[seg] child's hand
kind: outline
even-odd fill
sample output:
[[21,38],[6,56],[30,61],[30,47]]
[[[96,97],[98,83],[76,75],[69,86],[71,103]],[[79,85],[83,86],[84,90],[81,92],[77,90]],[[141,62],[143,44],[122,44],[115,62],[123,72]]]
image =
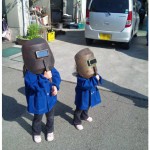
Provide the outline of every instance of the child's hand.
[[100,80],[100,76],[98,75],[96,75],[97,80],[99,81]]
[[53,96],[57,95],[57,90],[56,86],[52,86],[52,91],[51,91]]
[[52,78],[52,74],[51,71],[44,71],[44,77],[48,79],[51,79]]

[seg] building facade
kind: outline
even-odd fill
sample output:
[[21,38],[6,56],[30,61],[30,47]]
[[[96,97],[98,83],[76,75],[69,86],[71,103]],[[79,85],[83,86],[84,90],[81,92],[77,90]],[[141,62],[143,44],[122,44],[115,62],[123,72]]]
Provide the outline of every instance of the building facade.
[[[30,0],[21,0],[23,1],[17,0],[2,0],[2,14],[6,14],[7,21],[9,28],[11,32],[11,38],[14,42],[16,40],[16,36],[19,35],[26,35],[27,31],[27,27],[29,26],[30,20],[30,8],[33,4],[33,2]],[[63,14],[67,14],[72,15],[72,19],[76,19],[77,15],[79,15],[76,11],[80,12],[80,16],[83,23],[84,21],[85,23],[86,9],[86,0],[44,0],[35,0],[34,5],[39,6],[43,8],[46,8],[47,11],[49,16],[56,18],[56,15],[52,16],[55,12],[55,14],[60,14],[61,17]],[[57,15],[58,17],[60,16],[58,15]]]

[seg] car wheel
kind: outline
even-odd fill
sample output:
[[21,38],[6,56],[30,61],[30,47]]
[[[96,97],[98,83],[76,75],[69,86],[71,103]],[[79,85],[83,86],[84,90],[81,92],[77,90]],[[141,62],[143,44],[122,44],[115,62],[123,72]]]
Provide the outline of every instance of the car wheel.
[[137,33],[133,36],[136,37],[137,37]]
[[128,50],[130,47],[130,42],[126,42],[128,43],[123,43],[123,49],[124,49]]
[[72,19],[72,15],[63,15],[63,17],[61,18],[66,19]]
[[63,19],[63,22],[72,22],[72,19]]
[[88,45],[92,45],[93,41],[93,39],[90,39],[86,38],[86,44]]

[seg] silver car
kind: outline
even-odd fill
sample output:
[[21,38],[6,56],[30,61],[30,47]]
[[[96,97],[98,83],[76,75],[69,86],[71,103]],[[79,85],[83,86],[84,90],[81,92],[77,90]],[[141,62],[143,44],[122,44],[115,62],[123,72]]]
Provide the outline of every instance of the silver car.
[[85,36],[87,45],[93,44],[93,40],[105,40],[109,41],[120,42],[123,44],[124,48],[129,49],[130,45],[130,42],[133,36],[137,35],[139,24],[139,18],[137,1],[135,0],[91,0],[88,7],[86,15],[86,16]]

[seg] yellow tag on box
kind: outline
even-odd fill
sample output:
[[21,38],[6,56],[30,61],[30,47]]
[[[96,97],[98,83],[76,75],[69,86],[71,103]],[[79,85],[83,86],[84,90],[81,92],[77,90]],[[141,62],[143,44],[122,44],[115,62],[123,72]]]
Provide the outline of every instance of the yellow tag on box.
[[111,38],[111,34],[104,34],[100,33],[99,38],[102,40],[110,40]]
[[49,32],[47,34],[47,41],[54,41],[55,39],[55,32],[53,31]]

